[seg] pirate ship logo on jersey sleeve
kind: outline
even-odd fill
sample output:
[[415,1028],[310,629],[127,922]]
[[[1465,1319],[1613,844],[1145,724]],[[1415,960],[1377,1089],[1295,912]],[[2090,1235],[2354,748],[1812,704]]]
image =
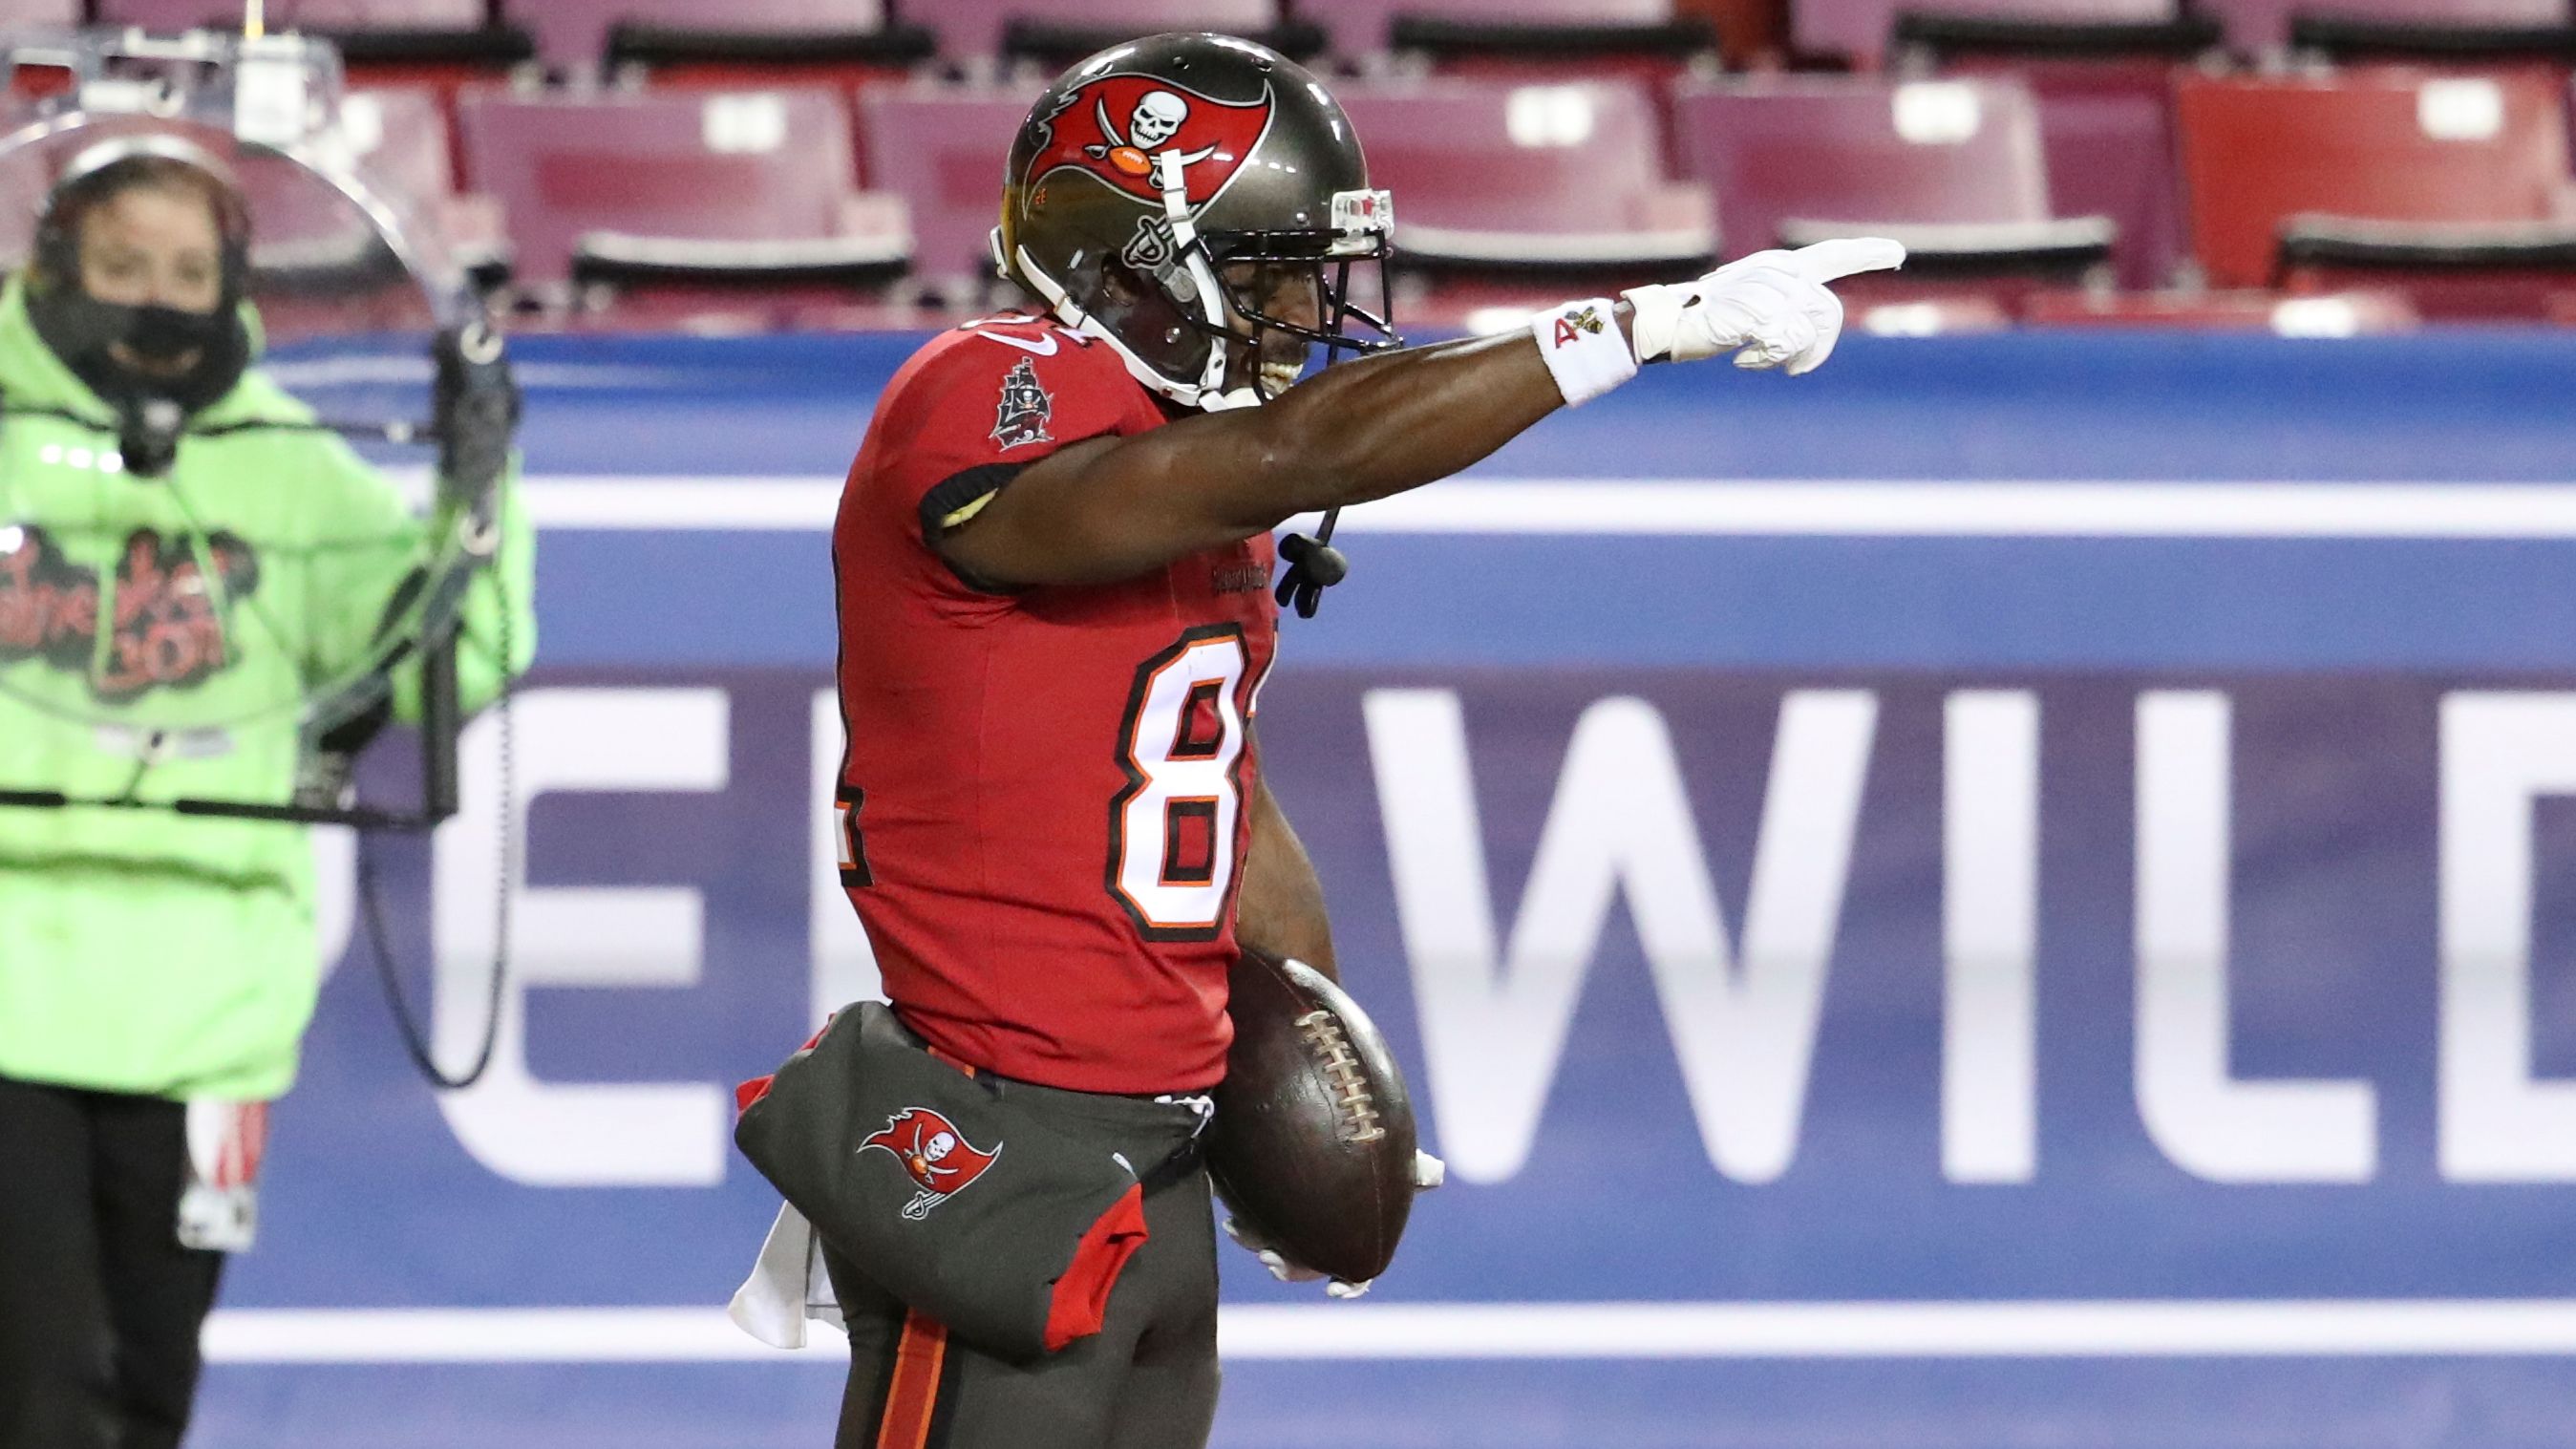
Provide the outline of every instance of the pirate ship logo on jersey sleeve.
[[154,688],[184,689],[200,684],[238,661],[223,620],[223,606],[244,601],[259,587],[259,563],[248,543],[222,530],[204,538],[202,550],[189,538],[138,530],[128,535],[114,575],[105,648],[100,648],[102,602],[99,570],[74,564],[41,526],[0,526],[0,665],[36,658],[64,671],[84,674],[98,699],[115,705],[130,702]]
[[997,422],[991,437],[1001,450],[1053,440],[1046,427],[1051,417],[1052,399],[1038,379],[1031,359],[1021,358],[1004,378],[997,406]]
[[1162,171],[1177,164],[1189,206],[1205,206],[1233,179],[1265,133],[1274,107],[1268,87],[1251,103],[1223,102],[1151,76],[1113,73],[1070,91],[1057,111],[1041,122],[1045,139],[1029,163],[1022,183],[1034,186],[1055,170],[1071,168],[1087,172],[1141,202],[1159,203]]

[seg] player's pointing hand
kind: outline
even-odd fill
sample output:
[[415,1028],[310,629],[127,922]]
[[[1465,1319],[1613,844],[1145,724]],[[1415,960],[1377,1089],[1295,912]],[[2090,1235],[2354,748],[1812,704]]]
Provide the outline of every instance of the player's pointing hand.
[[1902,244],[1882,237],[1827,240],[1795,251],[1767,250],[1738,259],[1690,283],[1639,287],[1623,293],[1633,308],[1631,332],[1638,361],[1694,361],[1733,351],[1737,367],[1752,369],[1779,367],[1795,376],[1820,366],[1833,350],[1843,324],[1843,305],[1826,284],[1858,273],[1900,267],[1907,255]]

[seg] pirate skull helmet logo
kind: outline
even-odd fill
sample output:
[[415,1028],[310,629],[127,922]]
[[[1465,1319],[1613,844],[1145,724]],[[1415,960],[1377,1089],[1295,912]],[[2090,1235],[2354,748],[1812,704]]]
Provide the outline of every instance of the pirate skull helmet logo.
[[1142,97],[1131,114],[1128,131],[1131,143],[1141,149],[1149,150],[1160,145],[1178,131],[1187,118],[1189,108],[1185,99],[1168,90],[1155,90]]
[[[1083,147],[1084,153],[1096,160],[1105,160],[1124,175],[1141,178],[1148,176],[1155,164],[1151,154],[1173,140],[1190,120],[1191,106],[1184,97],[1170,89],[1153,89],[1142,94],[1130,109],[1124,136],[1111,116],[1106,95],[1094,97],[1094,121],[1104,141]],[[1220,148],[1214,143],[1174,155],[1183,168],[1206,159]]]

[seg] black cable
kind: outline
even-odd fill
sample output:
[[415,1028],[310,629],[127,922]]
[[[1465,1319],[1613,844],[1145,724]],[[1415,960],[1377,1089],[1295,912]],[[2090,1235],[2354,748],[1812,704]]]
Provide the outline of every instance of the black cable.
[[485,1031],[473,1065],[461,1075],[450,1077],[435,1062],[428,1037],[401,986],[365,832],[359,835],[356,872],[361,911],[380,983],[408,1056],[421,1075],[437,1089],[453,1091],[471,1087],[485,1075],[496,1052],[510,963],[511,907],[517,867],[516,833],[513,828],[514,780],[514,727],[512,714],[514,639],[509,598],[500,577],[497,550],[492,564],[494,593],[499,602],[499,688],[495,703],[498,729],[499,837],[496,924]]

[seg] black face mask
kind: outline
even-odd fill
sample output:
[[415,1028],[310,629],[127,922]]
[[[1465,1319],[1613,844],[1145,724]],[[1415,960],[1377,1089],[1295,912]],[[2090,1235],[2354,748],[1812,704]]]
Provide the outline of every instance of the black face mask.
[[[199,313],[157,305],[132,306],[98,301],[76,287],[56,285],[29,290],[28,308],[39,335],[73,372],[120,412],[128,469],[148,475],[165,469],[179,430],[172,420],[202,410],[230,391],[248,365],[249,342],[236,308],[227,302],[211,312]],[[169,372],[129,367],[111,350],[120,343],[137,358],[154,363],[174,363],[195,354],[185,369]]]
[[[160,476],[170,468],[188,417],[217,401],[234,386],[249,363],[249,341],[236,307],[227,300],[211,312],[199,313],[157,305],[138,306],[100,302],[73,285],[31,286],[27,305],[38,334],[72,371],[118,411],[119,450],[128,473],[145,477]],[[127,366],[113,354],[118,343],[138,359],[153,363],[173,363],[194,356],[185,368],[167,372]]]

